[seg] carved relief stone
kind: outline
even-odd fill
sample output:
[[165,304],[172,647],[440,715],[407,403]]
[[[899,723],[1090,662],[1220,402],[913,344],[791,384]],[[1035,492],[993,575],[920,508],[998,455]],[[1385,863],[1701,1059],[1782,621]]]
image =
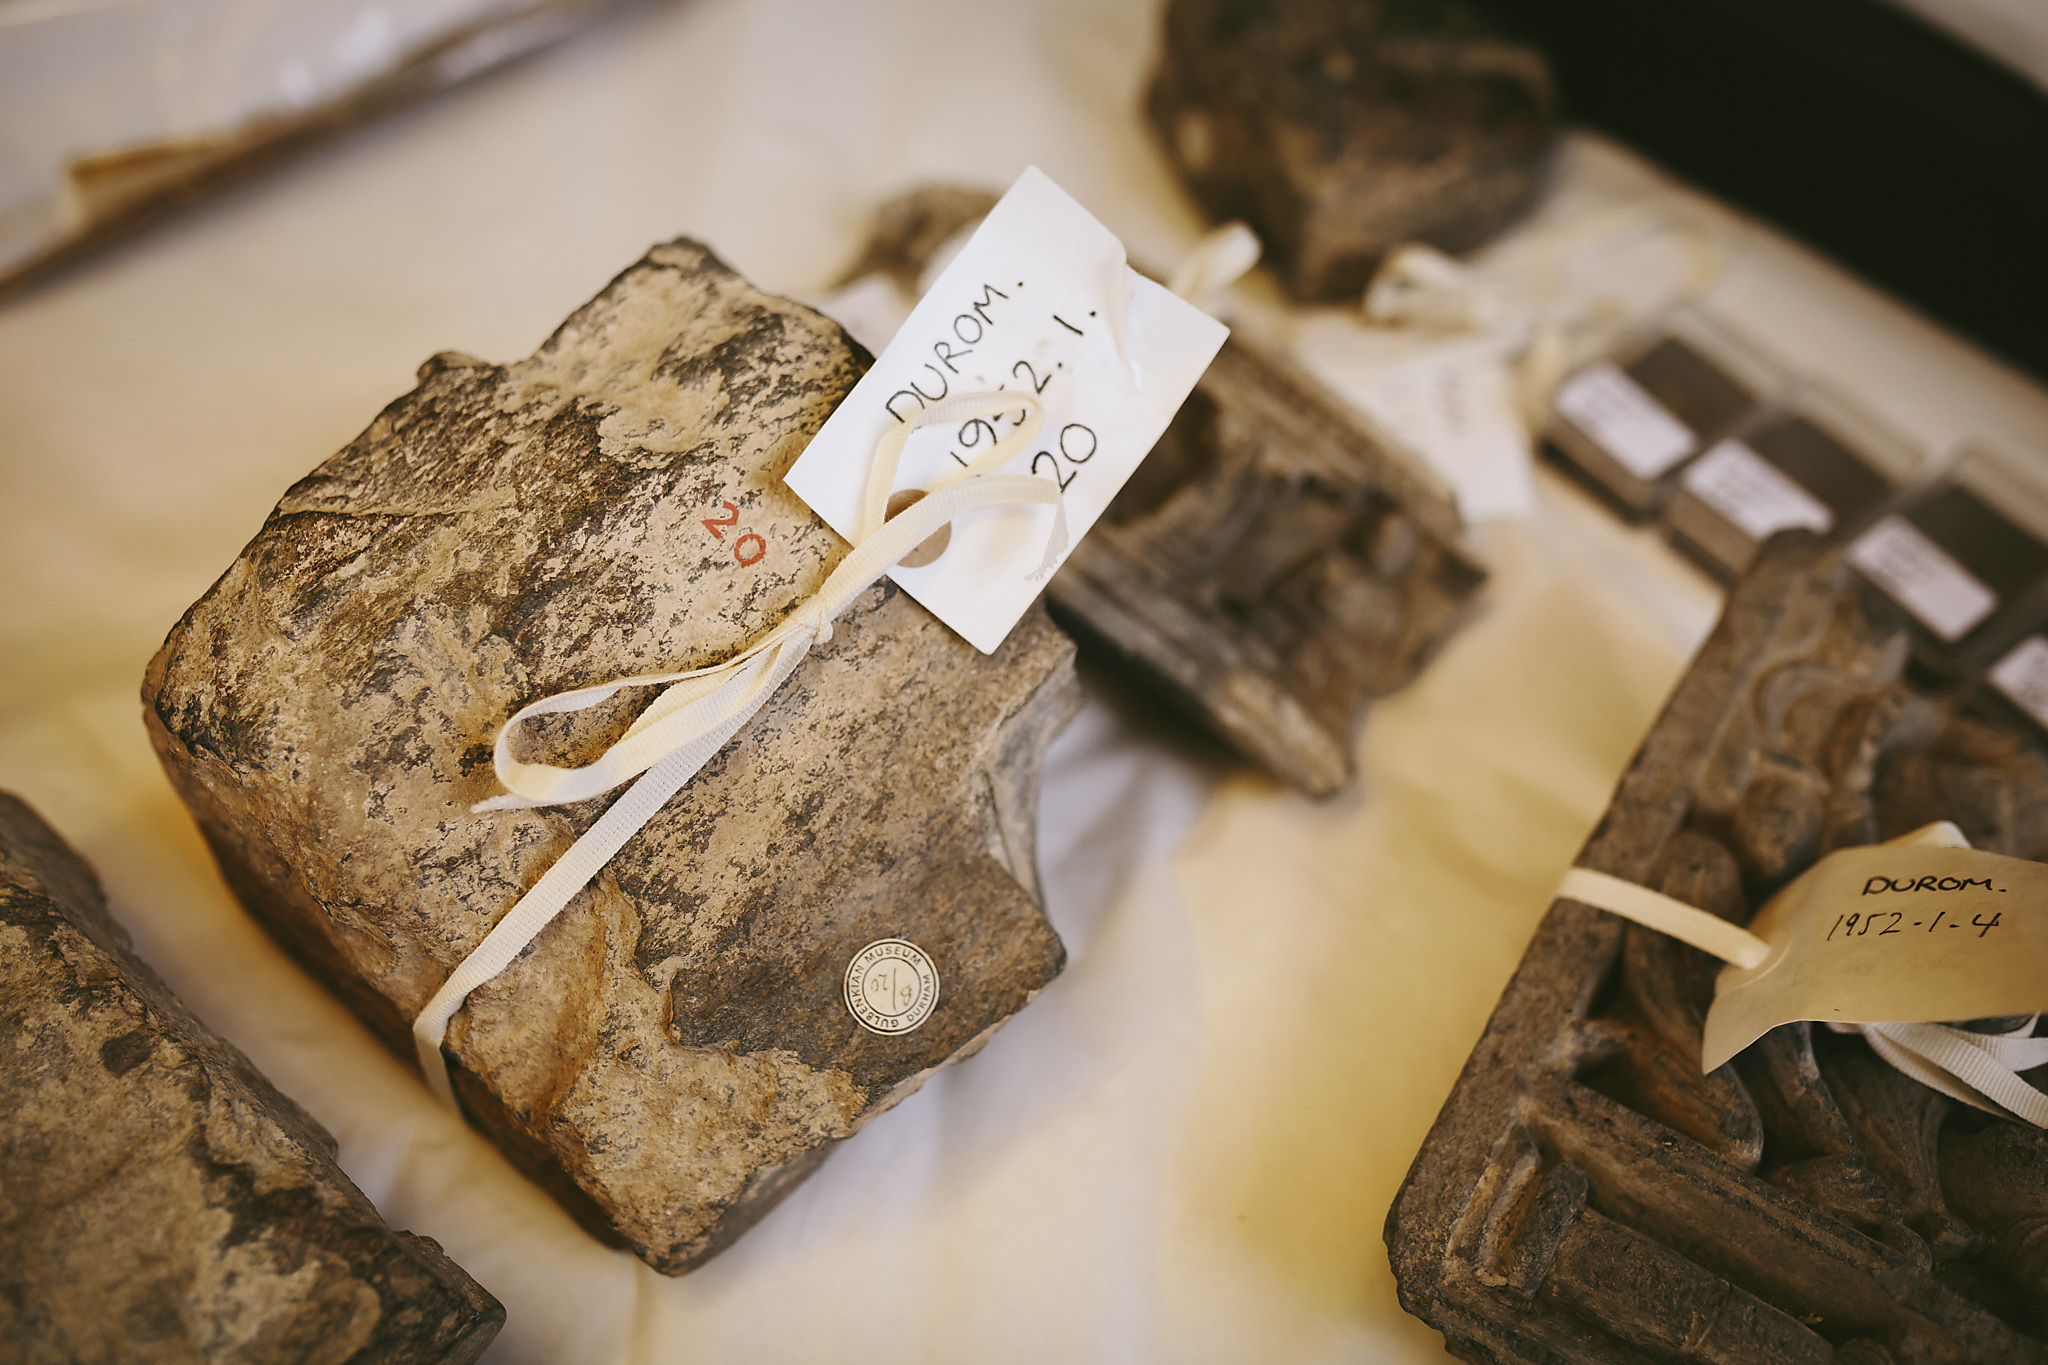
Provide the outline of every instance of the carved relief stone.
[[[657,247],[575,315],[531,358],[505,367],[444,354],[354,442],[291,489],[238,560],[171,633],[145,679],[146,712],[159,753],[246,906],[404,1058],[414,1055],[408,1023],[446,976],[609,802],[474,815],[470,804],[496,792],[489,750],[497,726],[522,703],[581,684],[721,661],[771,627],[819,586],[846,548],[781,482],[785,472],[867,363],[837,325],[799,305],[758,292],[693,242]],[[678,1274],[725,1246],[866,1121],[978,1046],[1059,972],[1065,952],[1041,912],[1032,848],[1040,753],[1075,705],[1070,643],[1035,609],[993,656],[983,657],[885,582],[865,593],[762,711],[453,1022],[445,1049],[468,1117],[595,1232]],[[920,1028],[890,1037],[868,1031],[847,1008],[842,978],[864,945],[895,936],[913,941],[937,966],[938,1004]],[[555,728],[550,760],[584,763],[629,723],[645,692]]]
[[1308,301],[1356,299],[1386,251],[1411,240],[1457,253],[1479,246],[1504,228],[1532,199],[1559,119],[1555,84],[1543,55],[1461,0],[1175,0],[1166,10],[1162,59],[1148,100],[1148,114],[1182,183],[1215,221],[1243,219],[1265,240],[1269,262],[1296,297]]
[[[1711,1075],[1699,1074],[1701,1028],[1718,964],[1697,949],[1563,899],[1552,906],[1400,1191],[1386,1229],[1403,1305],[1443,1330],[1453,1354],[1481,1361],[1937,1362],[1978,1365],[2041,1361],[2048,1346],[2048,1133],[1951,1102],[1879,1061],[1862,1039],[1803,1024],[1780,1027]],[[1856,588],[1840,554],[1799,533],[1776,538],[1733,591],[1722,619],[1638,753],[1579,861],[1743,922],[1785,883],[1832,849],[1891,839],[1936,819],[1954,819],[1977,847],[2029,859],[2048,855],[2048,759],[2031,739],[1909,680],[1905,625]]]
[[391,1229],[334,1162],[335,1142],[310,1116],[276,1090],[238,1050],[205,1028],[131,951],[127,933],[110,917],[93,872],[22,801],[0,792],[0,1359],[27,1362],[146,1360],[235,1362],[239,1365],[459,1365],[476,1359],[504,1323],[504,1309],[429,1240]]
[[1365,701],[1405,684],[1458,622],[1485,573],[1459,546],[1460,525],[1449,497],[1388,453],[1316,382],[1234,340],[1225,345],[1159,443],[1054,579],[1048,596],[1058,620],[1128,665],[1142,682],[1247,758],[1310,794],[1331,793],[1351,775],[1352,730]]

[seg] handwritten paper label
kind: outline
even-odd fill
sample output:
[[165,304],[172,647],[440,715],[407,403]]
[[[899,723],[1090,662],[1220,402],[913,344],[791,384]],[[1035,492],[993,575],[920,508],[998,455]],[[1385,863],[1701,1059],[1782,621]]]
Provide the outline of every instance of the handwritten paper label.
[[2032,635],[2008,652],[1989,670],[1988,678],[1999,691],[2043,726],[2048,726],[2048,640],[2039,635]]
[[1534,511],[1535,497],[1528,435],[1517,407],[1512,378],[1495,345],[1483,343],[1443,346],[1361,383],[1331,372],[1318,375],[1380,425],[1392,438],[1420,458],[1451,486],[1461,515],[1469,522],[1528,517]]
[[1697,449],[1698,436],[1619,367],[1605,360],[1583,369],[1559,387],[1553,407],[1639,479],[1652,480],[1661,476]]
[[1996,594],[1923,533],[1898,515],[1886,516],[1854,541],[1849,552],[1850,562],[1946,643],[1962,638],[1997,606]]
[[1826,505],[1743,442],[1731,439],[1719,442],[1684,472],[1681,484],[1751,540],[1760,542],[1780,530],[1805,527],[1825,535],[1833,526],[1833,514]]
[[1704,1026],[1702,1068],[1712,1071],[1775,1026],[1801,1020],[1849,1023],[1925,1022],[2032,1013],[2048,1007],[2048,865],[1962,848],[1902,842],[1837,851],[1794,881],[1759,912],[1749,929],[1769,943],[1769,955],[1755,968],[1724,967]]
[[[986,391],[1029,391],[1045,408],[1040,438],[1003,469],[1053,480],[1062,490],[1070,547],[1092,526],[1162,432],[1228,334],[1224,326],[1129,268],[1118,239],[1034,167],[1025,171],[905,321],[875,365],[834,413],[786,476],[790,488],[843,537],[856,535],[865,480],[881,436],[949,396]],[[977,510],[956,523],[945,555],[924,567],[894,569],[890,575],[903,589],[984,653],[995,650],[1045,584],[1041,563],[1054,514],[1050,505]],[[928,428],[913,436],[903,454],[896,488],[919,489],[967,463],[1024,418],[1019,414]]]

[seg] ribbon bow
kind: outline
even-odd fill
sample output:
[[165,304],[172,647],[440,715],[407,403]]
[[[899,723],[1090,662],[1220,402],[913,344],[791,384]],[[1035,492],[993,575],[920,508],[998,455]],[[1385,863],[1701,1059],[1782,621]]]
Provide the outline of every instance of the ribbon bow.
[[[1038,573],[1047,571],[1067,545],[1066,523],[1058,484],[1049,478],[993,473],[1030,444],[1043,426],[1043,406],[1030,393],[962,394],[924,409],[912,422],[891,427],[880,443],[867,480],[856,544],[815,593],[754,643],[720,664],[683,671],[635,676],[547,696],[520,709],[501,727],[494,746],[494,768],[507,793],[475,804],[473,812],[563,804],[591,798],[631,779],[638,779],[541,877],[454,971],[416,1017],[412,1029],[423,1075],[434,1093],[453,1108],[454,1100],[442,1046],[449,1022],[471,992],[498,975],[692,776],[731,739],[776,691],[815,646],[830,640],[835,617],[897,562],[938,530],[969,511],[1005,504],[1051,504],[1055,520]],[[671,683],[603,755],[581,768],[522,762],[510,753],[513,733],[533,717],[589,709],[626,688]],[[902,452],[912,433],[926,425],[999,415],[1021,409],[1024,415],[1011,432],[970,463],[937,481],[918,502],[885,521],[885,509]]]

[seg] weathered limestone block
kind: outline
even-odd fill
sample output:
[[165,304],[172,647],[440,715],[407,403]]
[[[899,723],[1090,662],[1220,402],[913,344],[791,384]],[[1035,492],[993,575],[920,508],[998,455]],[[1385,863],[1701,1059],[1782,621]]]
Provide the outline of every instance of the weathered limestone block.
[[[719,661],[760,635],[818,587],[846,547],[784,487],[782,476],[867,362],[837,326],[802,306],[757,291],[692,242],[657,247],[575,315],[530,359],[504,367],[444,354],[353,443],[291,489],[241,557],[171,633],[145,680],[146,710],[161,756],[247,906],[403,1056],[413,1056],[408,1023],[455,966],[608,803],[471,815],[470,804],[496,792],[488,748],[499,724],[522,703],[581,684]],[[1060,970],[1065,953],[1040,908],[1032,849],[1040,752],[1075,704],[1070,645],[1037,610],[986,658],[885,582],[859,597],[776,697],[453,1022],[445,1047],[460,1102],[477,1125],[595,1232],[678,1274],[725,1246],[861,1125],[980,1044]],[[918,1029],[885,1036],[858,1023],[841,994],[849,962],[872,940],[908,938],[936,964],[937,1006]],[[646,697],[626,695],[552,734],[551,760],[584,762],[624,728]]]
[[456,1365],[476,1359],[504,1322],[504,1309],[429,1240],[391,1229],[334,1162],[335,1142],[310,1116],[276,1090],[238,1050],[205,1028],[130,950],[127,933],[110,918],[93,872],[22,801],[0,792],[0,1358],[12,1362],[233,1362],[237,1365]]
[[1054,578],[1048,597],[1060,622],[1125,662],[1145,685],[1248,759],[1312,795],[1334,792],[1352,772],[1352,731],[1365,702],[1404,685],[1455,627],[1484,579],[1484,570],[1459,547],[1460,525],[1449,496],[1383,449],[1315,381],[1230,340],[1107,513]]
[[1162,60],[1148,99],[1148,114],[1178,175],[1214,220],[1246,220],[1266,242],[1268,261],[1297,298],[1310,301],[1357,298],[1386,251],[1404,242],[1422,242],[1457,253],[1479,246],[1506,226],[1533,199],[1559,121],[1555,84],[1543,55],[1460,0],[1173,0],[1166,13]]
[[[1563,899],[1552,905],[1402,1187],[1386,1224],[1402,1304],[1440,1329],[1460,1358],[1498,1362],[1607,1361],[2012,1365],[2048,1359],[2048,1133],[1960,1105],[1881,1062],[1864,1040],[1799,1023],[1778,1028],[1711,1075],[1700,1075],[1700,1038],[1718,964],[1695,948]],[[1800,532],[1773,539],[1732,592],[1722,619],[1644,743],[1578,861],[1745,923],[1775,891],[1831,850],[1894,838],[1935,819],[1953,819],[1979,848],[2036,860],[2048,854],[2048,756],[2032,738],[1907,679],[1908,626],[1858,589],[1841,553]]]

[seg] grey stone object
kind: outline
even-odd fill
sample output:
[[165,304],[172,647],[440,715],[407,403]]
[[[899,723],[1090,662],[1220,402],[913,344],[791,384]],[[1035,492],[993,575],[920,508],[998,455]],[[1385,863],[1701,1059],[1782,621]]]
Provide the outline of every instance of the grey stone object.
[[[1459,1359],[1494,1362],[1704,1362],[2016,1365],[2048,1354],[2048,1133],[1955,1103],[1882,1063],[1862,1039],[1799,1023],[1777,1029],[1711,1075],[1699,1073],[1701,1028],[1719,963],[1678,942],[1567,899],[1552,904],[1394,1202],[1386,1236],[1403,1306],[1438,1327]],[[1647,737],[1578,861],[1743,922],[1776,890],[1830,850],[1893,838],[1936,819],[1953,819],[1978,847],[2029,859],[2048,855],[2048,759],[2030,739],[1909,680],[1905,624],[1859,593],[1840,553],[1801,531],[1775,537],[1732,591],[1722,618]]]
[[1123,664],[1139,683],[1253,763],[1310,794],[1328,795],[1350,778],[1354,727],[1368,701],[1406,684],[1459,623],[1484,579],[1484,571],[1461,547],[1461,527],[1449,495],[1383,448],[1325,389],[1292,368],[1233,339],[1225,345],[1161,440],[1053,580],[1047,597],[1061,623]]
[[504,1323],[504,1309],[430,1240],[391,1229],[334,1161],[335,1141],[232,1046],[206,1028],[132,951],[127,933],[111,918],[92,870],[23,801],[0,792],[0,1358],[12,1362],[232,1362],[236,1365],[456,1365],[476,1359]]
[[[471,804],[497,792],[489,751],[498,726],[523,703],[582,684],[722,661],[777,623],[819,586],[847,548],[781,479],[868,362],[837,325],[801,305],[757,291],[694,242],[659,245],[574,315],[531,358],[504,367],[444,353],[352,443],[294,487],[219,582],[174,628],[144,681],[145,713],[166,768],[250,911],[402,1057],[413,1058],[410,1021],[452,970],[610,802],[472,815]],[[1060,971],[1065,951],[1042,913],[1033,850],[1041,750],[1077,704],[1069,641],[1035,608],[993,656],[983,656],[885,581],[858,597],[781,690],[452,1023],[443,1051],[468,1118],[596,1234],[678,1274],[730,1243],[868,1120],[980,1045]],[[843,976],[864,946],[890,937],[911,940],[937,968],[937,1007],[913,1031],[872,1033],[848,1009]],[[643,690],[545,732],[550,762],[585,762],[625,728],[647,698]]]
[[1162,58],[1147,100],[1150,119],[1182,184],[1215,221],[1243,219],[1265,240],[1268,262],[1295,296],[1306,301],[1356,299],[1389,248],[1410,241],[1460,253],[1485,243],[1521,213],[1537,192],[1560,119],[1555,83],[1544,55],[1460,0],[1174,0],[1166,9]]

